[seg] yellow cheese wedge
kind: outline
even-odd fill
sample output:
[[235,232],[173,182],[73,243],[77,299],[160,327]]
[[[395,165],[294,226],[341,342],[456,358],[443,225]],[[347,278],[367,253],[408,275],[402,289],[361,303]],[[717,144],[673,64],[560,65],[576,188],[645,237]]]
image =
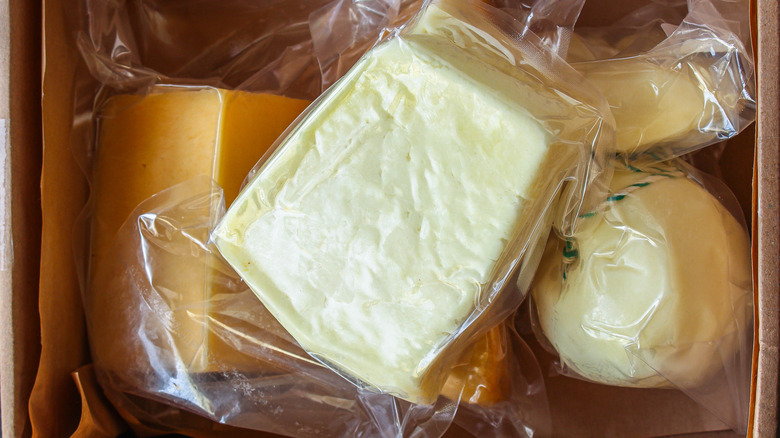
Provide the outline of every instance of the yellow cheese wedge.
[[[99,116],[99,136],[94,178],[94,212],[92,226],[91,273],[100,268],[101,261],[109,257],[116,233],[139,203],[162,190],[201,175],[210,176],[223,187],[228,205],[236,197],[244,177],[276,139],[310,102],[272,95],[229,91],[211,88],[173,87],[159,87],[146,96],[124,95],[115,96],[102,107]],[[189,265],[172,258],[156,265],[155,286],[166,287],[178,295],[169,298],[172,311],[171,329],[181,336],[177,349],[183,361],[191,366],[190,371],[208,370],[209,338],[208,326],[201,322],[208,313],[205,302],[210,293],[209,274],[203,266]]]
[[463,403],[476,404],[482,406],[489,406],[507,399],[508,386],[506,382],[508,371],[508,356],[506,332],[503,327],[499,326],[492,329],[463,354],[461,358],[465,365],[455,368],[448,377],[440,393],[449,399],[459,400]]

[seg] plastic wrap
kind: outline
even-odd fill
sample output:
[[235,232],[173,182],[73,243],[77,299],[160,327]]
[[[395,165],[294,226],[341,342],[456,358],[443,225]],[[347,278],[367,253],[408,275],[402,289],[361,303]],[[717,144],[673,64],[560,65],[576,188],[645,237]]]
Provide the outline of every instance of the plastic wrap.
[[651,3],[637,10],[610,26],[602,28],[576,28],[569,47],[567,60],[602,92],[609,102],[616,121],[616,148],[629,160],[644,152],[652,153],[661,162],[734,136],[755,119],[755,83],[752,51],[750,45],[747,1],[693,0],[685,2]]
[[[83,267],[84,300],[95,371],[109,399],[138,433],[182,432],[195,436],[249,435],[258,430],[297,436],[441,436],[452,421],[478,436],[530,436],[547,432],[549,419],[543,385],[535,358],[515,333],[502,325],[522,298],[510,290],[492,304],[498,310],[472,326],[470,336],[462,336],[447,365],[440,365],[444,395],[428,406],[417,405],[355,388],[306,354],[221,259],[206,238],[224,207],[234,199],[244,174],[313,97],[348,68],[356,55],[415,13],[413,2],[399,4],[394,20],[369,21],[371,14],[353,15],[354,7],[382,10],[377,16],[397,10],[383,2],[254,4],[240,1],[198,3],[145,1],[110,3],[90,1],[81,6],[82,25],[76,39],[92,81],[80,79],[76,86],[74,152],[90,176],[93,194],[76,237],[76,258]],[[577,75],[527,34],[532,68],[558,70],[550,79],[536,78],[538,84],[560,83],[561,93],[582,102],[573,107],[575,125],[562,130],[581,166],[559,175],[577,182],[562,188],[552,182],[539,206],[547,207],[555,193],[564,192],[563,216],[575,214],[581,207],[586,182],[604,178],[602,160],[608,154],[610,127],[598,98],[578,83]],[[550,210],[528,230],[524,250],[530,256],[508,262],[529,282],[541,251],[535,250],[554,214]],[[331,20],[346,11],[358,28],[351,43],[317,42],[327,28],[314,26],[316,19]],[[516,30],[524,26],[495,10],[475,8],[484,16],[496,17],[503,26]],[[510,54],[520,54],[509,37],[503,37]],[[329,65],[324,53],[335,53],[338,61]]]
[[[365,2],[350,0],[336,0],[316,11],[310,16],[313,49],[322,73],[324,89],[343,75],[366,51],[383,37],[408,20],[423,4],[424,0],[388,0],[373,2]],[[583,0],[483,0],[483,2],[497,8],[510,15],[520,22],[518,37],[530,31],[556,53],[565,55],[570,35],[583,4]],[[331,30],[338,29],[338,33]]]
[[693,170],[680,160],[672,163],[617,165],[609,197],[594,211],[585,213],[573,236],[567,240],[551,235],[531,292],[536,310],[536,328],[543,343],[560,357],[560,371],[564,374],[610,385],[653,388],[679,388],[738,432],[746,431],[750,383],[753,325],[752,286],[749,237],[740,210],[733,196],[723,184]]
[[158,83],[207,86],[286,95],[311,100],[321,93],[321,75],[313,52],[309,16],[318,9],[328,5],[330,0],[253,2],[244,0],[204,1],[195,2],[178,0],[171,1],[137,0],[122,2],[107,2],[99,0],[83,0],[70,13],[76,33],[76,42],[91,76],[107,88],[123,91],[138,92]]
[[[111,398],[122,400],[121,408],[141,417],[144,411],[140,398],[169,404],[231,426],[298,436],[405,436],[422,433],[437,436],[445,431],[459,408],[472,418],[466,425],[486,424],[486,432],[515,430],[515,437],[544,431],[547,426],[546,400],[534,359],[519,339],[505,327],[493,328],[491,342],[499,344],[490,347],[503,352],[503,357],[488,359],[487,365],[506,367],[497,383],[472,381],[485,373],[472,373],[468,367],[483,366],[484,360],[470,358],[486,352],[478,346],[464,354],[454,366],[451,398],[441,397],[431,406],[415,405],[384,395],[362,392],[308,356],[273,318],[208,242],[209,233],[224,207],[221,189],[204,176],[172,187],[142,203],[117,234],[111,257],[99,266],[93,280],[93,289],[101,292],[86,296],[86,311],[101,318],[90,318],[90,342],[97,371]],[[188,415],[169,416],[162,424],[170,430],[191,431]],[[182,296],[193,295],[185,286],[192,287],[193,279],[200,279],[210,294],[199,301],[192,298],[183,303]],[[505,392],[486,402],[457,404],[458,399],[477,401],[479,388]],[[201,363],[183,361],[190,351],[207,348],[208,353]],[[209,331],[208,346],[189,329],[196,323]],[[471,376],[470,388],[462,383],[461,376]]]
[[489,2],[524,23],[523,31],[529,31],[538,36],[549,49],[562,56],[566,55],[572,31],[584,4],[584,0],[568,0],[546,1],[524,0],[494,0]]
[[438,395],[450,362],[468,340],[511,314],[523,298],[503,288],[549,225],[544,220],[564,180],[573,181],[565,190],[566,213],[580,208],[585,185],[604,168],[602,161],[611,140],[609,115],[601,111],[599,97],[577,89],[579,77],[553,54],[544,57],[545,47],[529,38],[513,39],[516,20],[478,3],[447,1],[428,3],[408,25],[372,49],[350,71],[313,104],[258,169],[214,232],[217,247],[272,313],[311,355],[361,387],[428,404]]

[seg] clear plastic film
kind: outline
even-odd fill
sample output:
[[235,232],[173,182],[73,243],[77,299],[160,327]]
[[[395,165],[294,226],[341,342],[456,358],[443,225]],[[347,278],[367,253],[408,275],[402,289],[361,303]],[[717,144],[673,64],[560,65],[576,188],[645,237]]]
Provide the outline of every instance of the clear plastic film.
[[537,39],[513,39],[520,24],[510,16],[475,1],[430,2],[408,24],[367,53],[298,120],[267,159],[260,162],[248,183],[213,233],[217,247],[276,318],[311,355],[360,387],[424,404],[434,401],[450,363],[471,339],[510,315],[524,298],[505,287],[531,253],[538,236],[549,228],[548,218],[561,212],[547,213],[562,190],[563,224],[582,206],[585,184],[600,176],[611,141],[611,121],[598,96]]
[[[209,232],[223,205],[221,189],[205,177],[183,183],[160,193],[142,204],[116,237],[112,256],[98,268],[93,281],[94,293],[84,302],[89,315],[100,314],[100,326],[90,325],[90,335],[94,359],[100,377],[110,390],[164,402],[229,425],[296,436],[329,435],[376,435],[385,430],[391,432],[397,426],[392,415],[368,417],[360,407],[361,393],[309,358],[268,313],[208,243]],[[456,406],[451,401],[446,409],[438,409],[451,414],[439,428],[446,429]],[[194,298],[193,293],[203,293],[201,301]],[[383,401],[394,405],[391,396]]]
[[684,1],[652,2],[609,26],[598,28],[576,27],[569,46],[567,60],[603,93],[609,103],[616,121],[616,149],[629,161],[646,152],[662,162],[736,135],[755,119],[755,84],[753,58],[750,43],[748,5],[745,1],[692,0]]
[[351,0],[336,0],[312,14],[310,26],[314,51],[322,74],[324,89],[331,85],[347,71],[369,49],[386,33],[391,31],[394,27],[407,21],[422,6],[423,0],[388,0],[372,2],[363,2]]
[[286,95],[311,100],[320,94],[322,88],[320,72],[313,50],[309,16],[328,4],[330,0],[253,2],[244,0],[159,2],[151,0],[116,2],[83,0],[69,14],[76,30],[76,42],[91,76],[101,84],[113,90],[137,93],[159,83],[207,86]]
[[[336,0],[318,10],[310,16],[313,49],[322,73],[323,89],[330,85],[343,75],[368,49],[408,20],[426,3],[422,0],[389,0],[370,2],[365,2],[350,0]],[[515,18],[519,23],[516,29],[519,37],[530,31],[554,52],[565,55],[570,35],[583,4],[583,0],[484,0],[481,2],[499,9]]]
[[[299,436],[438,436],[444,433],[459,411],[461,427],[499,436],[529,436],[549,429],[547,407],[540,371],[527,347],[508,326],[500,325],[464,352],[455,364],[439,399],[431,406],[415,405],[390,396],[361,391],[308,356],[268,312],[208,241],[208,235],[225,207],[221,188],[204,176],[167,189],[140,204],[116,236],[111,258],[99,265],[92,284],[97,293],[84,297],[89,316],[89,329],[96,371],[108,394],[122,413],[144,421],[143,426],[158,431],[176,431],[202,436],[217,436],[230,430],[193,419],[189,412],[235,427]],[[164,405],[182,409],[176,414]]]
[[553,51],[562,56],[566,55],[571,33],[583,7],[585,0],[559,0],[555,1],[519,0],[495,0],[490,3],[525,23],[524,30],[532,32],[536,35]]
[[603,384],[632,387],[678,388],[741,434],[747,426],[752,354],[753,316],[750,240],[737,202],[724,184],[694,170],[680,160],[654,164],[652,159],[627,165],[617,160],[611,193],[597,209],[584,214],[573,236],[563,240],[552,233],[531,291],[533,307],[532,317],[539,340],[552,352],[558,354],[560,373]]
[[[427,405],[418,405],[356,388],[307,355],[215,252],[207,238],[223,207],[236,199],[244,175],[259,158],[276,147],[273,142],[330,81],[352,65],[347,60],[320,72],[329,43],[317,46],[314,21],[340,2],[256,5],[239,1],[190,4],[143,1],[117,3],[89,2],[82,5],[82,24],[76,38],[92,80],[80,79],[76,85],[74,152],[89,174],[93,193],[84,217],[84,230],[76,230],[76,257],[83,265],[84,299],[95,371],[110,400],[139,434],[178,432],[199,436],[268,431],[297,436],[383,436],[442,435],[452,421],[478,436],[530,436],[548,430],[549,412],[535,359],[517,335],[502,325],[523,298],[513,290],[484,296],[475,306],[496,309],[470,324],[438,371],[443,394]],[[557,176],[548,180],[534,204],[540,216],[512,241],[515,260],[503,260],[504,276],[517,275],[529,282],[540,253],[538,245],[554,215],[566,216],[550,205],[559,192],[568,215],[581,209],[586,182],[605,179],[603,157],[609,153],[611,128],[597,97],[555,56],[526,34],[523,51],[512,46],[521,43],[503,35],[494,48],[528,56],[526,74],[539,85],[561,87],[536,102],[564,102],[577,124],[560,128],[553,120],[545,129],[557,132],[562,161],[573,158],[577,165],[547,168]],[[366,23],[356,35],[357,44],[330,51],[348,59],[415,13],[413,3],[401,3],[393,20]],[[504,29],[518,30],[524,25],[495,10],[475,6],[475,17],[495,17]],[[539,118],[562,116],[555,107]],[[480,61],[502,63],[505,55]],[[540,71],[555,72],[547,79]],[[355,2],[370,9],[370,2]]]

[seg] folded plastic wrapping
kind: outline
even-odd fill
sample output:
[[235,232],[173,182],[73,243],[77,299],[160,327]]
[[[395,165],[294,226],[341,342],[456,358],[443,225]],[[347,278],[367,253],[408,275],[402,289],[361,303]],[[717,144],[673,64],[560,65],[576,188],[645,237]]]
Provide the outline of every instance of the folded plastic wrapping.
[[584,5],[584,0],[562,0],[552,1],[520,0],[494,0],[490,3],[524,23],[523,30],[531,32],[539,37],[543,44],[547,45],[550,50],[562,56],[566,55],[572,31]]
[[159,83],[206,86],[276,94],[311,100],[320,94],[322,88],[320,71],[313,53],[308,16],[327,4],[329,0],[274,2],[255,2],[243,0],[206,0],[197,2],[140,0],[123,2],[84,0],[74,4],[70,17],[77,45],[91,76],[100,84],[113,90],[136,93]]
[[[386,395],[361,391],[308,356],[268,312],[208,241],[209,234],[224,208],[221,188],[204,176],[169,188],[141,203],[116,236],[112,252],[96,273],[92,284],[100,293],[90,294],[84,304],[89,314],[101,313],[101,318],[91,318],[90,336],[95,364],[95,368],[108,394],[132,418],[149,418],[148,407],[163,413],[144,425],[159,430],[192,431],[190,412],[227,425],[294,436],[405,436],[422,433],[432,436],[442,435],[459,409],[471,418],[463,428],[482,428],[487,434],[512,431],[515,437],[547,430],[549,418],[540,372],[533,357],[516,334],[500,325],[501,335],[491,339],[505,355],[506,374],[500,376],[500,386],[486,385],[506,392],[484,407],[456,402],[463,391],[479,398],[478,391],[458,385],[455,401],[441,396],[432,406],[414,405]],[[197,336],[190,338],[183,331],[198,323],[207,328],[220,349],[212,349],[207,359],[208,372],[193,372],[183,357],[202,343]],[[181,305],[182,282],[194,278],[201,278],[209,287],[211,296],[199,302],[190,298],[186,306]],[[469,356],[485,353],[478,344],[475,352],[468,351],[454,366],[453,375],[474,375],[467,367],[497,365],[493,357],[474,362]],[[154,401],[182,409],[176,416]],[[483,383],[471,381],[473,388]],[[209,427],[200,432],[207,436]]]
[[[322,73],[323,90],[331,85],[347,71],[368,49],[411,18],[424,4],[424,0],[388,0],[369,2],[349,0],[335,0],[310,15],[310,25],[314,55]],[[584,3],[582,0],[482,0],[482,2],[499,9],[513,17],[522,24],[518,28],[520,36],[529,31],[539,37],[543,43],[556,53],[565,55],[572,30]],[[331,30],[338,29],[338,33]]]
[[[234,198],[244,173],[306,105],[305,101],[264,94],[239,92],[200,87],[159,86],[146,96],[120,95],[112,97],[97,112],[99,124],[98,151],[95,162],[90,281],[85,300],[90,327],[90,339],[94,360],[105,389],[120,411],[130,415],[129,422],[162,418],[138,408],[160,409],[161,405],[137,403],[128,394],[158,398],[158,384],[177,384],[173,381],[135,381],[131,391],[113,381],[106,381],[105,376],[123,376],[134,371],[127,363],[139,363],[151,369],[165,366],[156,358],[160,354],[125,340],[138,336],[108,329],[122,322],[131,327],[144,317],[141,310],[127,312],[133,307],[119,290],[136,297],[143,285],[124,283],[117,272],[112,272],[104,282],[98,278],[118,261],[124,270],[129,264],[114,247],[118,246],[130,251],[149,250],[147,244],[121,239],[117,233],[122,222],[143,198],[188,177],[207,175],[224,185],[228,202]],[[204,265],[186,257],[156,255],[141,270],[149,275],[149,284],[160,285],[167,293],[168,304],[174,311],[162,317],[173,330],[168,334],[176,348],[169,353],[179,362],[173,366],[193,377],[233,371],[249,373],[277,373],[276,380],[296,381],[295,372],[280,376],[278,368],[241,353],[214,334],[216,324],[247,337],[246,330],[233,320],[215,321],[220,290]],[[234,392],[240,381],[211,382],[210,404],[219,406],[217,392]],[[256,323],[266,330],[276,330],[275,321],[258,305]],[[163,425],[153,422],[142,426],[184,431],[184,424]],[[158,338],[150,326],[134,326],[135,332]],[[436,408],[437,415],[454,414],[450,403]],[[469,392],[465,398],[477,397],[475,401],[491,404],[496,402]],[[461,390],[457,381],[449,397],[459,400]],[[185,407],[197,402],[186,398],[178,401]],[[251,407],[242,406],[241,415],[251,415]],[[277,341],[268,345],[283,349],[285,344]],[[502,357],[493,364],[506,368]],[[235,423],[228,415],[217,419]],[[321,423],[313,428],[325,430]],[[297,387],[298,391],[305,393],[305,387]],[[245,303],[231,303],[244,308]],[[243,147],[251,141],[253,148]],[[125,318],[115,314],[118,309]],[[189,205],[187,211],[197,211]]]
[[[306,377],[308,362],[299,371],[297,361],[308,359],[254,297],[254,329],[232,315],[220,317],[220,288],[208,262],[190,260],[193,248],[208,244],[185,238],[173,253],[159,249],[177,232],[155,237],[153,232],[138,238],[118,229],[123,222],[135,224],[143,209],[130,213],[141,200],[197,174],[212,178],[224,186],[229,202],[236,194],[246,167],[255,161],[305,106],[307,101],[283,96],[313,98],[327,81],[315,77],[307,21],[301,18],[317,5],[310,3],[275,14],[274,5],[260,6],[236,1],[206,3],[191,9],[180,3],[132,2],[112,4],[89,2],[85,30],[77,36],[85,63],[97,84],[87,81],[77,84],[74,145],[76,154],[92,176],[93,196],[84,216],[94,234],[88,249],[76,248],[78,261],[86,262],[82,273],[91,347],[98,376],[107,395],[135,430],[144,434],[178,431],[194,435],[225,432],[225,428],[194,417],[191,413],[228,425],[298,435],[314,434],[337,435],[364,430],[368,434],[442,434],[458,410],[457,425],[480,436],[524,436],[546,431],[549,415],[536,361],[519,338],[508,329],[480,326],[486,337],[463,340],[464,352],[453,365],[441,397],[432,407],[412,405],[390,397],[319,384],[336,376],[315,363],[315,378]],[[347,422],[335,425],[323,420],[344,399],[364,412],[338,411]],[[252,391],[237,395],[235,389],[261,387],[281,384],[280,394]],[[242,344],[252,329],[262,333],[262,347]],[[167,199],[173,204],[187,204],[187,213],[204,214],[185,199]],[[252,308],[244,289],[244,301],[224,301],[236,309]],[[599,123],[590,127],[601,143],[601,130],[610,130]],[[317,405],[321,416],[298,414]],[[596,180],[598,159],[585,176]],[[268,361],[267,356],[276,350],[283,359]],[[149,257],[131,258],[132,247]],[[253,149],[241,151],[240,145],[252,141]],[[401,9],[399,16],[408,18],[410,9]],[[277,424],[281,415],[291,422]],[[568,199],[581,197],[575,190]],[[233,92],[216,86],[241,89]]]
[[616,148],[628,161],[643,153],[652,153],[658,161],[668,160],[736,135],[755,119],[755,79],[749,27],[749,9],[746,1],[716,0],[691,0],[686,3],[677,1],[651,3],[637,10],[610,26],[602,28],[575,28],[566,59],[604,94],[609,103],[616,121]]
[[596,210],[585,213],[572,238],[550,237],[530,294],[536,311],[531,314],[539,340],[558,357],[560,373],[604,384],[633,387],[680,389],[739,433],[744,433],[747,426],[751,371],[753,303],[749,237],[737,202],[725,185],[679,161],[625,165],[617,161],[610,194]]

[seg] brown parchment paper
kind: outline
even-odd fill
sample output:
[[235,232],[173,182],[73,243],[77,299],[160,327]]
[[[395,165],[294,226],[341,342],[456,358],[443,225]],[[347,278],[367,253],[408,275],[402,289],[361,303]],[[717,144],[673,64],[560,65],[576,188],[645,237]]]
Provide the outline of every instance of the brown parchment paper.
[[129,428],[111,407],[97,381],[94,370],[91,364],[80,368],[71,374],[81,397],[81,415],[78,429],[73,433],[72,438],[110,438],[118,436]]
[[69,374],[88,362],[88,353],[79,287],[77,281],[71,240],[74,222],[86,200],[87,188],[85,181],[71,153],[70,138],[73,83],[77,53],[65,29],[62,11],[63,5],[58,1],[45,1],[43,12],[43,79],[42,83],[43,159],[41,190],[42,222],[39,297],[41,344],[40,363],[29,403],[29,412],[33,436],[52,437],[67,437],[76,430],[81,412],[78,391]]
[[37,312],[37,291],[40,250],[40,225],[41,221],[39,184],[41,157],[40,104],[40,2],[0,0],[0,158],[0,182],[2,193],[0,228],[0,401],[2,416],[2,437],[14,438],[31,434],[27,406],[37,367],[40,348]]

